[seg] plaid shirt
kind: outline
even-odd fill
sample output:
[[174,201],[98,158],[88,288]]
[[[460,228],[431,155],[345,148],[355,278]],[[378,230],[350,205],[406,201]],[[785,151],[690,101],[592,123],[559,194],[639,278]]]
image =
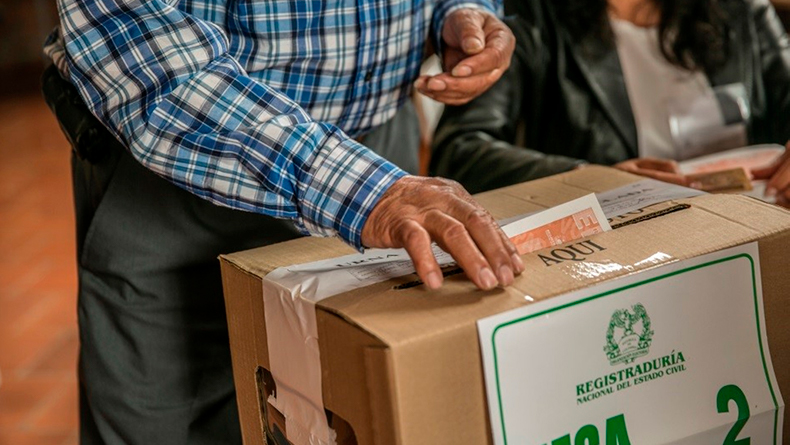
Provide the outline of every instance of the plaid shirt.
[[320,235],[338,235],[351,245],[361,248],[361,230],[370,211],[387,188],[405,173],[348,137],[361,135],[390,119],[407,98],[411,82],[417,77],[426,40],[430,36],[437,48],[444,19],[453,11],[465,6],[495,10],[491,0],[373,0],[347,1],[291,0],[58,0],[61,25],[46,44],[45,52],[77,87],[91,109],[144,166],[181,187],[217,204],[294,220],[303,231]]

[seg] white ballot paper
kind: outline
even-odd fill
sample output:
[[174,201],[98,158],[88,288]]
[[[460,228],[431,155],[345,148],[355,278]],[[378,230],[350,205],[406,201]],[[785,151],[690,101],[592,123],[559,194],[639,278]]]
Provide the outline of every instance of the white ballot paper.
[[[624,215],[637,213],[646,207],[662,202],[693,197],[706,194],[706,192],[686,187],[651,179],[644,179],[618,188],[595,194],[604,215],[610,223],[616,218]],[[532,212],[505,219],[499,222],[504,226],[537,213]]]
[[693,197],[707,193],[702,191],[652,179],[645,179],[619,188],[596,194],[598,200],[606,217],[610,219],[637,211],[651,205],[666,201]]
[[667,265],[526,306],[478,321],[492,431],[496,445],[647,444],[781,444],[784,405],[773,370],[766,337],[757,242]]

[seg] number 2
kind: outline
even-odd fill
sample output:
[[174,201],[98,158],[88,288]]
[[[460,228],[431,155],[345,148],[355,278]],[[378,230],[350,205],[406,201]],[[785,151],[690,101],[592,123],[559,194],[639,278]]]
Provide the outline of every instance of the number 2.
[[737,439],[737,437],[747,422],[750,416],[749,404],[744,393],[738,386],[730,384],[723,387],[718,391],[717,398],[717,408],[719,413],[725,413],[729,412],[729,402],[734,400],[738,413],[738,418],[724,440],[723,445],[750,445],[750,438]]

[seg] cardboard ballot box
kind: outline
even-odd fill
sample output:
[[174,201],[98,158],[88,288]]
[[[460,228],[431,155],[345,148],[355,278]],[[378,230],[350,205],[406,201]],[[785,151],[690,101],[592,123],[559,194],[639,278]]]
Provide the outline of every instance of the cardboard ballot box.
[[[283,290],[265,277],[277,268],[356,253],[336,239],[305,238],[221,257],[222,272],[241,425],[245,444],[263,444],[267,433],[280,444],[296,434],[285,415],[280,396],[310,382],[280,383],[270,370],[294,349],[312,348],[320,361],[317,366],[319,400],[311,402],[334,433],[331,441],[341,444],[424,445],[487,444],[502,440],[504,421],[490,420],[491,385],[487,394],[478,321],[505,312],[550,302],[555,297],[596,286],[637,279],[663,267],[736,246],[755,242],[759,253],[755,297],[761,284],[765,326],[758,320],[757,335],[767,331],[766,380],[772,362],[779,388],[770,387],[775,399],[790,392],[790,281],[787,256],[790,251],[790,212],[748,197],[729,195],[703,195],[654,205],[610,220],[614,229],[579,241],[523,255],[526,270],[510,288],[481,292],[461,274],[448,276],[441,291],[429,292],[413,274],[352,290],[315,302],[314,335],[299,346],[286,335],[267,327],[275,311],[283,311],[263,294]],[[702,357],[684,347],[669,345],[662,351],[657,343],[682,325],[656,318],[657,309],[648,308],[654,319],[650,326],[643,309],[615,312],[609,327],[603,322],[591,356],[606,360],[604,348],[619,320],[615,315],[631,317],[619,346],[629,349],[631,356],[610,356],[612,371],[598,372],[585,362],[577,362],[578,383],[568,387],[573,404],[594,411],[599,400],[615,399],[609,393],[635,384],[647,389],[659,368],[662,374],[702,368]],[[591,167],[478,195],[477,199],[499,219],[544,209],[589,194],[618,188],[645,179],[608,168]],[[537,443],[571,443],[597,428],[601,444],[616,436],[616,428],[641,426],[628,415],[605,414],[601,407],[602,417],[599,426],[569,426],[567,442],[558,434]],[[736,392],[729,385],[719,393],[719,400],[706,401],[714,415],[734,415],[723,427],[744,416],[735,414]],[[285,314],[285,331],[304,328],[301,318]],[[783,415],[774,412],[769,419],[781,438]],[[564,336],[556,332],[571,332],[574,326],[554,326],[550,339]],[[298,289],[308,292],[317,285],[308,279]],[[647,353],[645,333],[652,335],[654,349]],[[303,370],[297,357],[290,371],[300,374]],[[714,315],[697,320],[702,325],[715,322]],[[677,317],[694,307],[677,307]],[[533,379],[526,364],[522,379]],[[740,357],[731,357],[731,366],[738,367]],[[534,339],[544,332],[539,324]],[[546,399],[531,401],[539,407]],[[628,332],[634,322],[642,326]],[[563,358],[564,351],[549,352]],[[630,443],[642,443],[634,435]],[[526,443],[511,438],[509,443]],[[678,271],[661,276],[676,276]]]

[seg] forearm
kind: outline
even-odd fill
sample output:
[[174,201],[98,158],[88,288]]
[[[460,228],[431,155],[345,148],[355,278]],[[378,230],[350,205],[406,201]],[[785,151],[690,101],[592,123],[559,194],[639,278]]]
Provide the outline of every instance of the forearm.
[[217,204],[294,220],[315,234],[337,234],[359,248],[361,229],[370,210],[384,190],[404,173],[355,142],[332,125],[314,122],[307,113],[282,93],[251,79],[229,54],[226,36],[216,26],[195,19],[161,1],[93,1],[62,1],[64,36],[70,75],[93,112],[122,140],[141,163],[174,183]]
[[443,143],[442,147],[435,149],[431,164],[431,174],[459,181],[471,193],[476,193],[519,183],[571,170],[584,163],[584,161],[563,156],[545,154],[535,150],[515,146],[501,140],[496,140],[486,133],[478,131],[459,134]]
[[[432,148],[431,169],[432,174],[457,180],[473,193],[522,182],[570,170],[584,161],[561,156],[547,155],[538,151],[516,146],[517,127],[525,112],[525,91],[537,90],[533,80],[536,73],[521,62],[526,58],[518,53],[523,50],[525,40],[521,39],[511,67],[497,83],[482,95],[466,105],[446,108],[437,128]],[[534,100],[534,94],[530,94],[528,100]]]

